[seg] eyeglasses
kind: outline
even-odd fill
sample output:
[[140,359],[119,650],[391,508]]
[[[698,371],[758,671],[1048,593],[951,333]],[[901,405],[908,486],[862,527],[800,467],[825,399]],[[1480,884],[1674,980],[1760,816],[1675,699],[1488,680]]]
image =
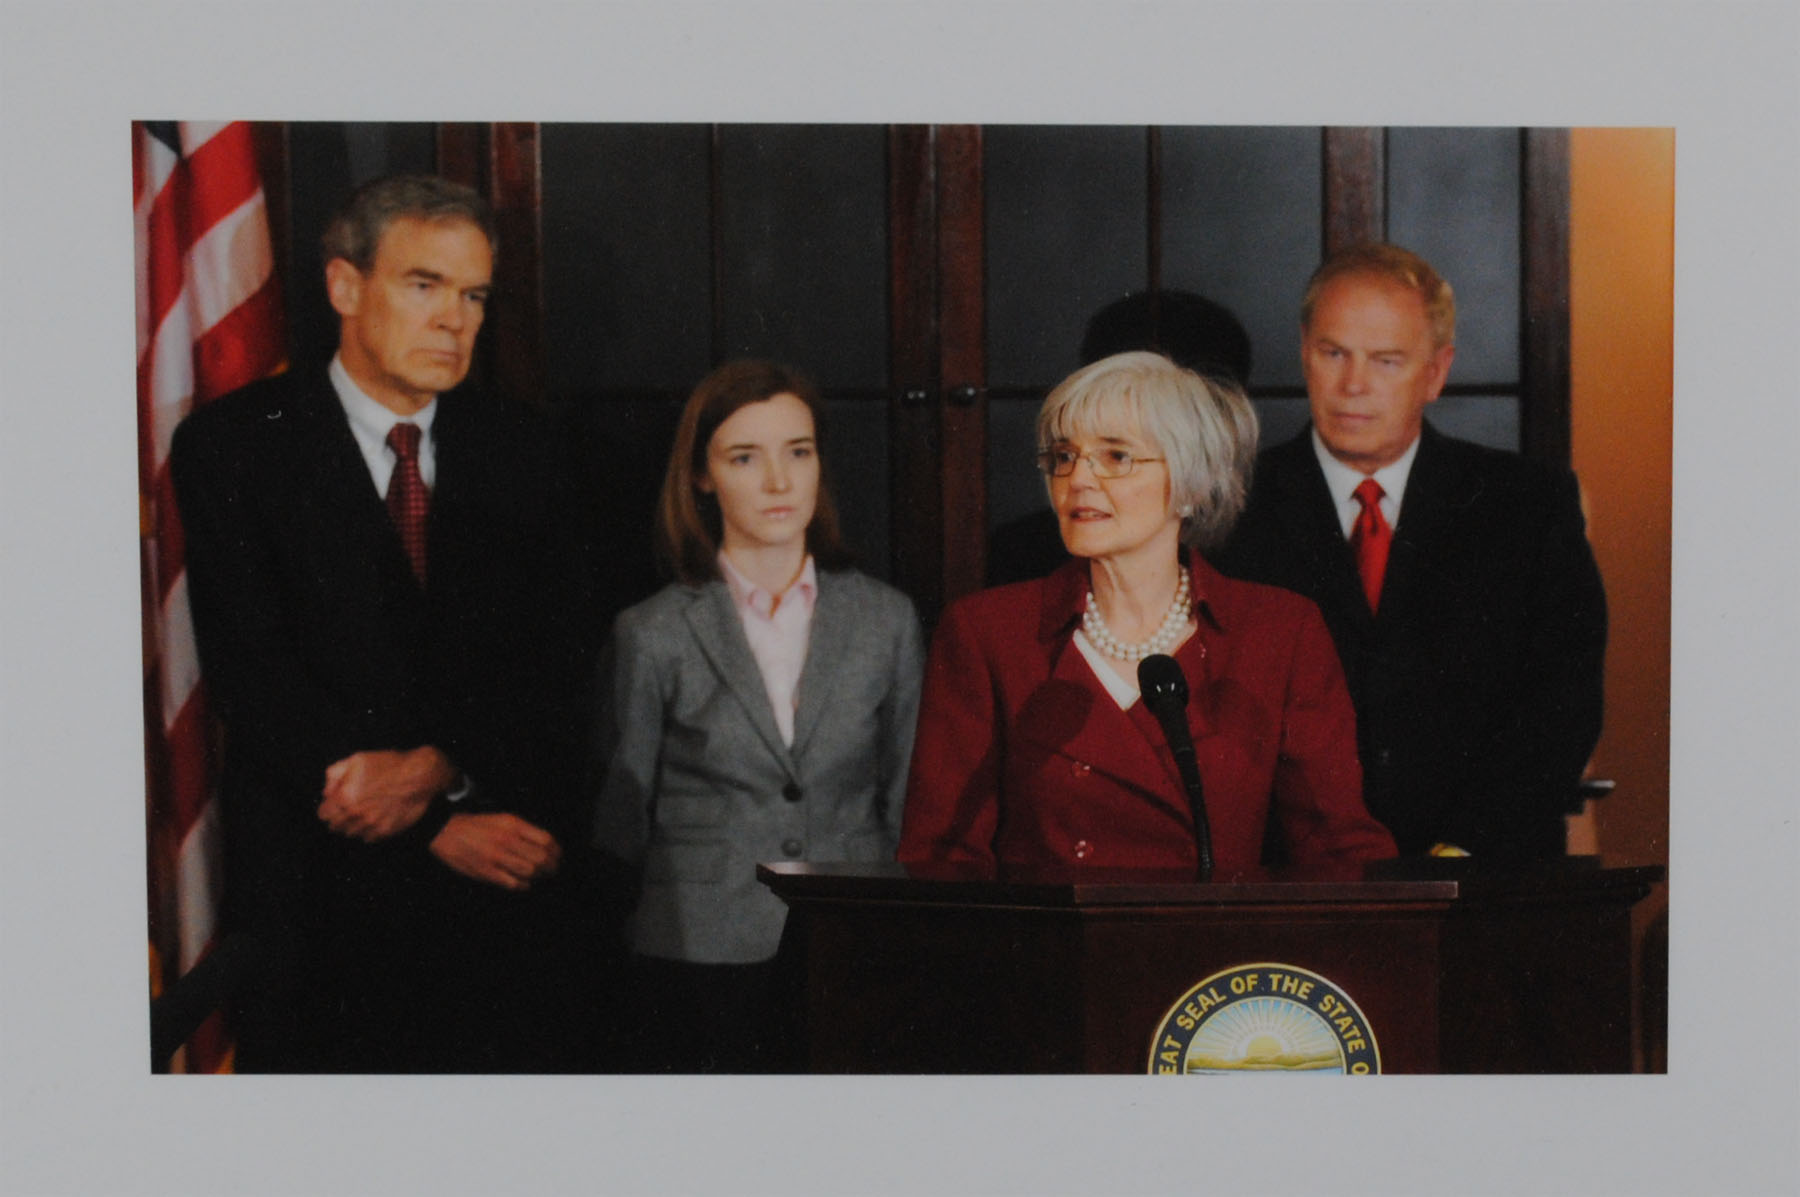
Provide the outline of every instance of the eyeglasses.
[[1162,457],[1137,456],[1123,448],[1107,447],[1088,453],[1080,453],[1070,447],[1057,447],[1037,452],[1036,457],[1037,468],[1050,477],[1066,477],[1072,474],[1077,462],[1086,459],[1094,476],[1104,479],[1114,479],[1127,476],[1138,463],[1165,461]]

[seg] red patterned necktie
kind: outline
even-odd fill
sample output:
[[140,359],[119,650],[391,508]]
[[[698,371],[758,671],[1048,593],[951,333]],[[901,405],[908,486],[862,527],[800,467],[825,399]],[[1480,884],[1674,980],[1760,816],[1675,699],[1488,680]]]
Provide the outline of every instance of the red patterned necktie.
[[400,537],[415,576],[421,585],[425,584],[427,557],[426,534],[430,497],[420,470],[418,458],[421,430],[416,424],[401,422],[392,426],[386,442],[395,454],[396,462],[385,498],[390,517]]
[[1352,526],[1350,540],[1371,614],[1377,611],[1393,532],[1379,508],[1379,500],[1385,492],[1373,478],[1366,478],[1355,490],[1355,497],[1361,505],[1361,510]]

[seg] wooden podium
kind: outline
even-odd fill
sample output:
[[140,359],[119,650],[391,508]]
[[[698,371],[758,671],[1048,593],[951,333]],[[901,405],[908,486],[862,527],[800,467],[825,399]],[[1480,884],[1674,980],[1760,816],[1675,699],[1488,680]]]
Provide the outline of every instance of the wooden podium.
[[[1216,1070],[1195,1063],[1221,1058],[1185,1048],[1185,1036],[1225,1041],[1224,1008],[1237,1005],[1234,1024],[1285,1016],[1337,1035],[1345,1071],[1408,1073],[1626,1073],[1631,1067],[1630,909],[1663,874],[1659,867],[1605,869],[1576,857],[1516,871],[1487,871],[1468,860],[1386,861],[1338,876],[1261,874],[1200,883],[1153,871],[999,872],[963,866],[766,864],[757,873],[791,908],[784,953],[803,968],[809,1068],[821,1073],[1131,1073]],[[1286,1050],[1274,1022],[1268,1035],[1237,1031],[1238,1053],[1217,1071],[1341,1070]]]

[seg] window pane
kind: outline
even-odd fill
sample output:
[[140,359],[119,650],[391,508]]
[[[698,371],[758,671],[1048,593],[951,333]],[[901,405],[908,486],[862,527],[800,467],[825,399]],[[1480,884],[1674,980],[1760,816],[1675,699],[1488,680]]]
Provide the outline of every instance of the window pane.
[[886,131],[882,126],[736,125],[721,128],[724,336],[723,356],[749,355],[776,358],[804,371],[823,387],[883,389],[887,386],[887,308]]
[[351,182],[356,185],[390,174],[405,173],[430,173],[436,169],[436,126],[428,122],[389,122],[385,123],[348,123],[341,126],[345,133]]
[[697,125],[547,124],[542,127],[543,263],[547,384],[553,394],[587,393],[599,390],[657,390],[685,392],[707,371],[710,361],[710,271],[708,237],[708,127]]
[[1036,417],[1041,403],[1039,399],[996,399],[988,402],[988,489],[987,518],[990,531],[1031,512],[1049,507],[1043,478],[1034,461]]
[[860,569],[885,581],[891,577],[889,426],[887,405],[865,400],[827,399],[825,419],[828,423],[829,455],[826,467],[845,540],[857,556]]
[[1517,128],[1393,128],[1388,133],[1389,239],[1423,254],[1450,283],[1457,301],[1457,352],[1451,375],[1452,384],[1515,386],[1520,379],[1520,195],[1521,137]]
[[983,131],[986,234],[987,374],[990,387],[1047,388],[1079,365],[1079,348],[1089,316],[1110,301],[1147,286],[1146,209],[1146,133],[1140,127],[1037,127],[989,126]]
[[1229,308],[1243,325],[1252,342],[1252,386],[1300,385],[1298,318],[1300,298],[1321,254],[1322,166],[1318,128],[1165,127],[1163,131],[1163,286],[1197,293]]
[[1427,409],[1426,419],[1441,432],[1495,448],[1516,452],[1520,447],[1519,401],[1516,396],[1458,395],[1441,397]]

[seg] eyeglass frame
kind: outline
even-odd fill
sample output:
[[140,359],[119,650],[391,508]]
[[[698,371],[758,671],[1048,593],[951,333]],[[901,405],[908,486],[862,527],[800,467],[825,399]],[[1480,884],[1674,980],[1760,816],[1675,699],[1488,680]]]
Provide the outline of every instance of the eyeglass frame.
[[[1094,476],[1101,479],[1112,480],[1129,476],[1139,463],[1166,462],[1166,457],[1154,456],[1139,456],[1126,449],[1113,446],[1107,446],[1099,450],[1085,453],[1076,453],[1072,450],[1059,450],[1053,447],[1039,450],[1034,456],[1038,471],[1049,478],[1072,476],[1077,462],[1085,460]],[[1126,459],[1125,466],[1113,473],[1111,464],[1104,471],[1095,456],[1100,453],[1111,453],[1123,455]],[[1070,460],[1063,462],[1051,462],[1052,456],[1060,452],[1072,453]],[[1065,467],[1057,470],[1057,464]]]

